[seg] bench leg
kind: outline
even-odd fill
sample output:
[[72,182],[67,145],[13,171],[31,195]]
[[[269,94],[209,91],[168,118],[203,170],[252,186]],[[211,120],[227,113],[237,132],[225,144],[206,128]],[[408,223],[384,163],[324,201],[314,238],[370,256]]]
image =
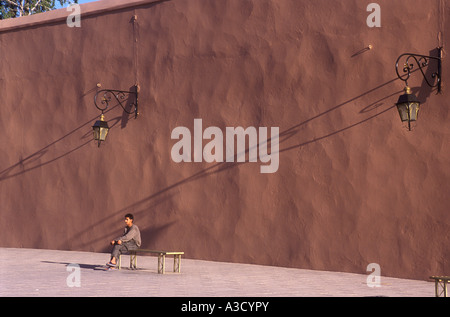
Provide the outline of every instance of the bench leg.
[[[135,253],[130,253],[130,269],[136,269],[137,267],[137,254]],[[117,267],[120,271],[121,267],[121,263],[122,255],[119,255],[118,259],[117,260]]]
[[443,297],[447,297],[447,280],[445,280],[441,281],[442,285],[441,283],[442,288],[441,295],[442,293]]
[[158,257],[158,274],[164,274],[165,272],[165,255],[163,254],[159,254]]
[[439,297],[439,281],[437,280],[435,280],[435,296],[438,297]]
[[436,279],[435,282],[435,293],[436,297],[441,297],[442,294],[442,297],[447,297],[447,281],[445,280],[440,280]]
[[174,261],[173,272],[177,272],[180,273],[181,267],[181,255],[174,255]]

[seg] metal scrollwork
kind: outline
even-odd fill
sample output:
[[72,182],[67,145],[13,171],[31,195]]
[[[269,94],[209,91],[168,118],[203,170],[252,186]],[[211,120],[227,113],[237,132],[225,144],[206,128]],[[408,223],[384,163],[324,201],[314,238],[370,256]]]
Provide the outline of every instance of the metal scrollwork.
[[[441,82],[442,78],[441,69],[441,48],[438,48],[439,56],[440,57],[436,57],[423,55],[407,53],[401,54],[398,58],[396,62],[396,72],[399,79],[403,81],[408,85],[408,81],[413,71],[416,63],[418,68],[422,74],[425,81],[431,87],[437,87],[439,92],[441,92]],[[429,60],[436,60],[438,65],[437,71],[432,73],[431,76],[436,81],[430,81],[427,77],[424,71],[424,68],[429,67]],[[403,67],[399,67],[400,60],[406,57]],[[403,74],[400,74],[399,69],[403,70]]]
[[[135,86],[135,91],[128,91],[105,89],[99,90],[96,94],[94,98],[94,103],[97,109],[99,109],[102,113],[107,110],[112,103],[117,102],[127,114],[135,114],[135,119],[138,115],[138,86]],[[130,99],[130,95],[134,95],[133,99]],[[127,110],[128,107],[131,110]],[[100,101],[97,100],[100,98]]]

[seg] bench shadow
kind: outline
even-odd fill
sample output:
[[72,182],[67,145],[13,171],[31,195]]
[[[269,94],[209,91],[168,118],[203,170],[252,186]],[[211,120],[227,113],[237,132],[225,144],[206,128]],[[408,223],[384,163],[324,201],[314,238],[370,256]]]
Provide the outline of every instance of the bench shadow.
[[[96,264],[87,264],[71,262],[46,261],[41,261],[41,263],[51,264],[64,265],[64,266],[75,265],[79,266],[82,269],[97,271],[107,271],[106,265]],[[157,268],[141,267],[134,268],[130,268],[128,264],[128,259],[123,260],[123,262],[120,271],[144,272],[154,273],[159,274]],[[144,254],[139,257],[156,257],[153,255],[144,255]],[[174,274],[179,272],[172,272],[169,270],[164,272],[167,274],[173,273]],[[130,256],[127,253],[123,256]],[[113,269],[118,271],[120,269]]]
[[98,264],[83,264],[71,262],[65,262],[47,261],[41,261],[41,263],[54,264],[64,265],[67,266],[71,264],[73,265],[74,264],[78,265],[79,267],[83,269],[100,270],[105,270],[105,266]]

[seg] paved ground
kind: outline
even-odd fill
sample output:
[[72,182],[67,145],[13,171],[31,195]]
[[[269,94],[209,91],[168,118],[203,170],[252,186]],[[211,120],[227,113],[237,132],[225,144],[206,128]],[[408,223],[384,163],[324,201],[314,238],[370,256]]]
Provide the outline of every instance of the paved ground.
[[[101,253],[7,248],[0,248],[0,297],[18,296],[23,297],[117,297],[122,296],[145,297],[382,297],[434,297],[434,282],[381,277],[381,286],[376,288],[368,287],[366,282],[368,275],[274,267],[244,264],[238,264],[182,259],[181,273],[157,274],[157,258],[152,256],[138,256],[138,270],[125,269],[121,270],[105,271],[101,269],[110,255]],[[166,259],[166,264],[170,272],[173,261]],[[79,270],[71,269],[71,264],[78,264]],[[129,263],[128,256],[122,261]]]

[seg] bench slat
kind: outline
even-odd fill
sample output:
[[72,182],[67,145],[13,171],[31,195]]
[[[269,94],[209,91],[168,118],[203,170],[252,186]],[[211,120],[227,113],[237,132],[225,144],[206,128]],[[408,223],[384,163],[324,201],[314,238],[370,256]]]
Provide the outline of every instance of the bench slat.
[[139,252],[146,253],[152,253],[166,255],[183,255],[184,253],[185,252],[177,251],[160,251],[156,250],[140,249],[136,249],[134,250],[129,250],[130,253],[135,253]]

